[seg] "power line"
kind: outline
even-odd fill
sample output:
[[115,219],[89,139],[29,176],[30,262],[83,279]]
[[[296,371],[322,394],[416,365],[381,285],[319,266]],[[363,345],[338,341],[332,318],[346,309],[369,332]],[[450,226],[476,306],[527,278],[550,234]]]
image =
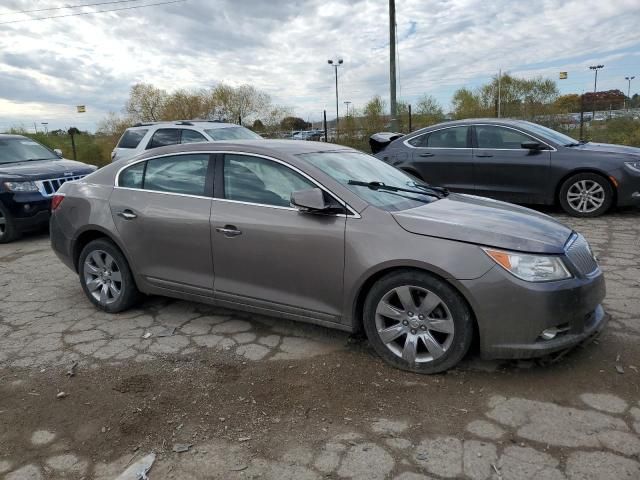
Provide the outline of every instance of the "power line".
[[18,20],[9,21],[5,22],[0,22],[0,25],[42,20],[70,17],[75,16],[88,15],[100,13],[105,13],[126,10],[155,6],[157,6],[184,2],[187,0],[172,0],[168,1],[150,4],[141,5],[125,7],[115,9],[101,10],[89,12],[78,12],[70,14],[51,16],[42,17]]
[[44,8],[40,9],[28,10],[0,13],[0,16],[9,15],[13,15],[33,13],[47,11],[78,8],[111,4],[128,3],[142,0],[112,0],[102,2],[85,4],[81,4],[66,6]]

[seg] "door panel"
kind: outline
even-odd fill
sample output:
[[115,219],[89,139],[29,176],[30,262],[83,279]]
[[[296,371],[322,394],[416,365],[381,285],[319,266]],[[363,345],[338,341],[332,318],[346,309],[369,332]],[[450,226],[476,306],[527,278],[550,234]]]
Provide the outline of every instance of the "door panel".
[[[213,272],[210,227],[210,216],[212,199],[173,195],[141,190],[134,190],[115,188],[110,200],[112,213],[120,238],[137,270],[137,274],[144,276],[148,281],[179,290],[202,295],[213,295]],[[130,212],[135,218],[125,218]]]
[[532,150],[521,148],[520,144],[527,141],[537,141],[520,131],[492,125],[476,125],[475,130],[475,139],[473,152],[474,162],[474,176],[476,184],[476,194],[511,202],[528,204],[547,203],[548,199],[553,197],[552,186],[549,181],[551,151],[547,150]]
[[299,308],[337,317],[341,314],[343,287],[345,216],[307,214],[290,208],[279,208],[215,199],[212,213],[212,231],[215,272],[215,292],[222,299],[228,299],[232,296],[243,302],[262,301],[274,304],[273,308],[291,311]]
[[411,164],[425,181],[431,184],[446,187],[454,191],[469,193],[474,193],[473,158],[469,140],[469,128],[465,126],[460,126],[438,130],[424,135],[420,140],[412,138],[411,159]]

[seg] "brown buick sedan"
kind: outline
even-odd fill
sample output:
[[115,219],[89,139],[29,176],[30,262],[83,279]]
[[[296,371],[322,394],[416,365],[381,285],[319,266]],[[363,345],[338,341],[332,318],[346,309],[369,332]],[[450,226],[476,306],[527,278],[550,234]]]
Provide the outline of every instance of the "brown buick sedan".
[[605,295],[604,278],[585,238],[544,214],[486,198],[453,193],[426,184],[368,154],[336,145],[311,142],[249,140],[172,146],[149,151],[142,156],[109,165],[80,180],[64,184],[52,200],[51,245],[62,261],[78,274],[84,291],[92,304],[108,312],[118,312],[133,306],[142,293],[168,296],[313,323],[349,331],[364,330],[378,354],[395,367],[422,373],[442,372],[460,362],[476,336],[484,357],[521,358],[556,352],[578,344],[603,328],[607,321],[601,303]]

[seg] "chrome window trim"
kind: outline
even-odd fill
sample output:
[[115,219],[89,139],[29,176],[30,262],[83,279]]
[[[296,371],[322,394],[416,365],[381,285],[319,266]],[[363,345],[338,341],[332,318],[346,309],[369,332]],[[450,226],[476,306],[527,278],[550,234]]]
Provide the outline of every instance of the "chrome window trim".
[[[479,126],[489,126],[508,129],[513,130],[524,135],[532,138],[536,140],[542,144],[547,146],[549,151],[557,151],[557,149],[551,145],[537,137],[527,132],[514,127],[504,125],[500,125],[488,123],[479,123],[471,125],[474,127]],[[517,149],[485,148],[477,147],[476,150],[482,150],[505,151],[519,151],[526,150],[521,148]]]
[[438,131],[454,128],[458,128],[463,127],[469,128],[471,125],[452,125],[443,127],[423,133],[420,135],[416,135],[403,141],[403,144],[408,147],[414,149],[434,149],[457,150],[472,150],[472,147],[417,147],[409,144],[408,142],[413,139],[419,137],[423,135],[429,135]]
[[253,203],[212,197],[160,191],[128,187],[121,187],[119,184],[120,176],[123,171],[139,163],[159,158],[172,156],[206,154],[204,155],[221,154],[234,154],[257,157],[276,162],[292,170],[301,175],[338,201],[344,207],[351,213],[347,214],[333,214],[336,216],[342,216],[354,218],[361,218],[358,212],[330,190],[313,178],[299,169],[281,160],[261,154],[241,151],[231,151],[223,150],[219,151],[213,150],[206,151],[169,153],[137,160],[127,164],[120,168],[116,173],[115,177],[114,188],[134,191],[149,192],[195,198],[201,198],[252,205],[274,208],[284,209],[299,210],[293,207],[284,207],[265,204]]

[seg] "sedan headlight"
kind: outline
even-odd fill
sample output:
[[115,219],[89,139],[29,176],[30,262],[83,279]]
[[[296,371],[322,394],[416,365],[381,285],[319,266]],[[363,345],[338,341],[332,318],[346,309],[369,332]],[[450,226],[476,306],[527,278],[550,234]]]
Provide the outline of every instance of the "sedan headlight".
[[635,172],[640,173],[640,161],[633,161],[631,162],[625,162],[625,164],[627,167]]
[[551,256],[527,254],[504,251],[484,248],[485,253],[498,264],[510,273],[520,279],[531,282],[545,282],[565,279],[573,277],[567,269],[561,258],[557,256]]
[[37,192],[38,188],[36,184],[31,181],[21,181],[19,182],[5,182],[4,184],[7,190],[14,192]]

